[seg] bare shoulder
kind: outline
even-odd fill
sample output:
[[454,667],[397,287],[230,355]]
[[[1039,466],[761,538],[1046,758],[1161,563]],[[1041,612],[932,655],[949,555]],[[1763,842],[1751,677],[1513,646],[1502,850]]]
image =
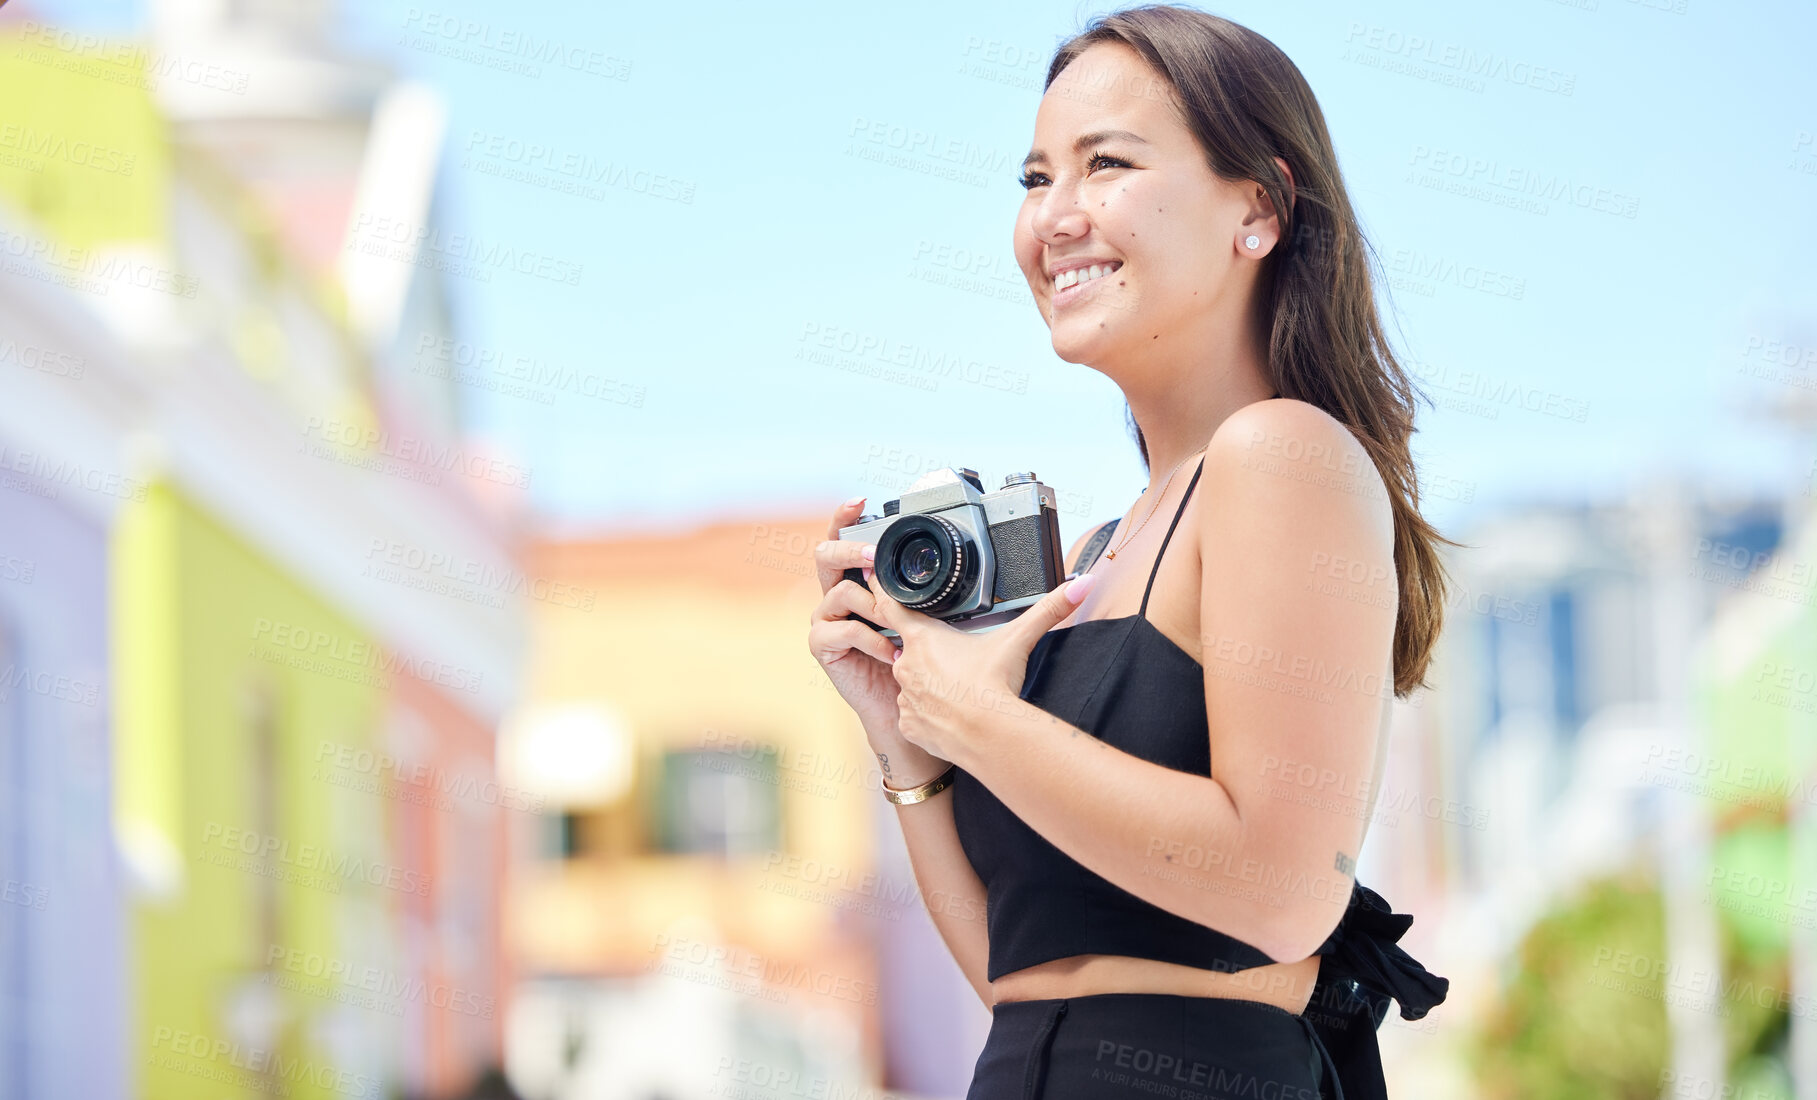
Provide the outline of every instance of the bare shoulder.
[[1307,402],[1282,398],[1253,403],[1228,416],[1214,434],[1206,452],[1205,473],[1212,483],[1241,498],[1264,499],[1284,517],[1324,512],[1335,507],[1346,516],[1392,528],[1392,511],[1385,485],[1366,448],[1346,426],[1324,410]]
[[1350,455],[1367,463],[1367,452],[1347,427],[1324,410],[1307,402],[1284,397],[1249,404],[1226,418],[1213,435],[1209,450],[1247,454],[1260,453],[1298,461],[1309,455],[1315,458]]

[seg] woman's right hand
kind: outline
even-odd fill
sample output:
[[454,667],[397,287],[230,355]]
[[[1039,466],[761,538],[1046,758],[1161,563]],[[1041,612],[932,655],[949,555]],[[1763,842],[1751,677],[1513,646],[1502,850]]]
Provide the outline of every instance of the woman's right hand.
[[840,529],[853,524],[861,513],[864,497],[836,508],[826,539],[815,550],[815,564],[824,597],[811,614],[808,647],[842,697],[858,716],[873,744],[901,742],[897,698],[899,687],[894,679],[893,664],[897,648],[893,641],[866,624],[847,617],[852,612],[876,622],[875,599],[868,587],[843,578],[846,568],[871,569],[872,562],[865,552],[874,552],[874,544],[839,539]]

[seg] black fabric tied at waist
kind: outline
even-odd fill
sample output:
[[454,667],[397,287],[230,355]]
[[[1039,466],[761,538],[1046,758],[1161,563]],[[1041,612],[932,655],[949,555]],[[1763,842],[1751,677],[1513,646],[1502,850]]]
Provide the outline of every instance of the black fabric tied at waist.
[[1411,914],[1394,914],[1385,898],[1356,882],[1344,918],[1315,954],[1325,956],[1318,979],[1304,1015],[1325,1046],[1340,1086],[1326,1094],[1344,1100],[1388,1100],[1376,1032],[1387,1016],[1390,999],[1399,1003],[1401,1018],[1416,1021],[1447,997],[1449,980],[1430,973],[1397,944],[1414,920]]

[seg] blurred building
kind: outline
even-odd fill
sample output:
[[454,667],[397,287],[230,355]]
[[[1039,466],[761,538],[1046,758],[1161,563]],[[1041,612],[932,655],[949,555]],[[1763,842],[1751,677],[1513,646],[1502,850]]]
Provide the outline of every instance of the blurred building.
[[989,1018],[941,944],[927,917],[861,727],[806,650],[807,615],[820,596],[812,559],[825,519],[726,522],[671,534],[545,544],[534,553],[531,570],[565,594],[535,607],[524,709],[508,726],[503,754],[510,780],[549,799],[543,829],[521,820],[509,902],[509,939],[522,967],[511,1041],[511,1078],[530,1096],[644,1099],[706,1095],[862,1095],[879,1086],[945,1096],[962,1091]]
[[411,255],[348,248],[375,216],[433,226],[441,112],[432,96],[337,56],[321,39],[321,4],[154,5],[150,41],[102,41],[13,16],[0,26],[0,94],[9,105],[0,166],[1,316],[8,401],[0,402],[5,560],[17,576],[0,584],[0,636],[16,676],[0,712],[8,730],[0,873],[23,902],[0,908],[0,985],[6,988],[0,1081],[7,1095],[187,1097],[208,1089],[293,1095],[454,1096],[501,1059],[508,968],[498,915],[507,817],[531,811],[495,774],[494,731],[513,700],[527,581],[514,556],[515,496],[526,474],[464,437],[457,382],[412,369],[411,348],[450,333],[441,278]]
[[[1705,890],[1712,860],[1720,864],[1724,813],[1707,799],[1683,793],[1699,781],[1679,771],[1730,741],[1741,713],[1717,701],[1742,688],[1715,665],[1736,662],[1698,639],[1735,635],[1736,600],[1759,602],[1741,590],[1762,587],[1800,515],[1792,503],[1702,496],[1692,486],[1662,481],[1627,500],[1515,509],[1456,536],[1469,546],[1447,554],[1453,588],[1424,717],[1440,731],[1439,789],[1480,827],[1446,830],[1445,858],[1434,865],[1449,917],[1440,954],[1462,979],[1459,1010],[1474,1011],[1501,986],[1503,967],[1536,920],[1570,901],[1587,882],[1631,867],[1651,868],[1666,908],[1668,951],[1679,972],[1715,977],[1722,968],[1717,911]],[[1679,1081],[1721,1082],[1724,1074],[1720,1007],[1680,997],[1666,1000]],[[1782,586],[1793,607],[1809,603],[1808,577],[1802,595]]]
[[1694,498],[1685,486],[1661,484],[1653,494],[1613,503],[1534,507],[1510,512],[1455,536],[1469,547],[1447,553],[1452,585],[1428,711],[1447,729],[1443,783],[1471,806],[1489,808],[1482,828],[1465,831],[1446,870],[1453,889],[1493,896],[1498,924],[1515,938],[1551,895],[1630,856],[1649,828],[1646,787],[1613,760],[1644,753],[1674,716],[1664,712],[1697,640],[1729,590],[1716,579],[1697,579],[1713,545],[1735,545],[1763,555],[1779,541],[1786,521],[1778,502],[1733,502]]
[[[108,415],[110,403],[84,384],[106,350],[83,332],[61,327],[52,313],[30,308],[37,296],[9,290],[0,314],[0,534],[0,1053],[0,1097],[122,1096],[125,1089],[125,912],[108,811],[112,802],[111,727],[116,703],[110,693],[108,531],[122,496],[81,490],[86,472],[58,481],[70,462],[93,468],[98,449],[88,429]],[[48,455],[10,428],[26,408],[64,442]],[[128,497],[138,488],[115,481]]]

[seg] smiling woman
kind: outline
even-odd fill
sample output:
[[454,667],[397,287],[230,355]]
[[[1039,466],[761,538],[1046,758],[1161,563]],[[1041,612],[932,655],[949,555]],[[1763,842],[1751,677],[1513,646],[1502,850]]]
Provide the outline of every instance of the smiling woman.
[[[1300,71],[1266,38],[1191,8],[1149,6],[1105,15],[1060,48],[1050,65],[1024,173],[1012,247],[1060,358],[1104,373],[1123,390],[1152,483],[1125,515],[1081,537],[1067,563],[1079,574],[999,628],[970,632],[897,603],[870,573],[869,545],[839,538],[863,501],[838,508],[816,557],[825,596],[810,625],[809,646],[863,722],[899,816],[922,894],[956,899],[932,919],[994,1019],[967,1098],[1100,1096],[1184,1085],[1212,1096],[1385,1097],[1375,1033],[1393,998],[1406,1019],[1421,1019],[1449,988],[1396,945],[1411,921],[1353,878],[1382,773],[1392,701],[1422,686],[1445,595],[1436,531],[1420,516],[1410,447],[1415,397],[1376,317],[1368,257],[1320,110]],[[843,578],[845,568],[865,568],[865,586]],[[896,632],[900,650],[870,624]]]

